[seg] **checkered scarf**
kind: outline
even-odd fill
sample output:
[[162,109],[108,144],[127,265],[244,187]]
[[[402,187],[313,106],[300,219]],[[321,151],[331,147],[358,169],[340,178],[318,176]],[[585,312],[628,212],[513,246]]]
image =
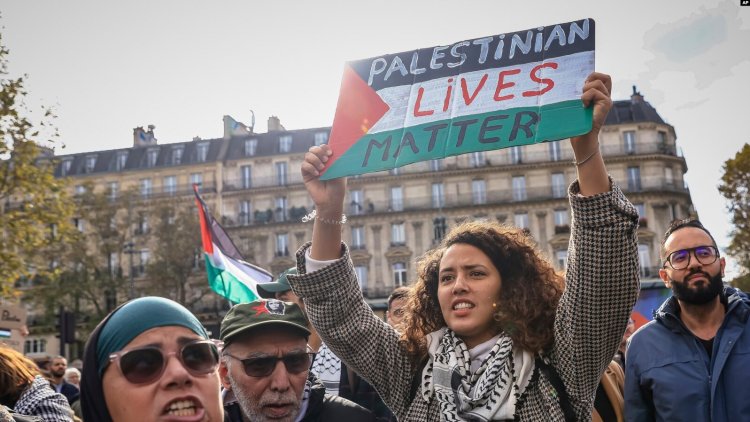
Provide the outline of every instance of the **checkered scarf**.
[[464,342],[450,329],[444,328],[428,335],[428,351],[430,358],[422,373],[422,396],[428,403],[435,397],[439,405],[441,421],[472,421],[513,420],[516,410],[516,403],[528,384],[534,369],[534,357],[530,352],[514,347],[512,339],[505,334],[501,335],[477,370],[472,374],[470,354]]

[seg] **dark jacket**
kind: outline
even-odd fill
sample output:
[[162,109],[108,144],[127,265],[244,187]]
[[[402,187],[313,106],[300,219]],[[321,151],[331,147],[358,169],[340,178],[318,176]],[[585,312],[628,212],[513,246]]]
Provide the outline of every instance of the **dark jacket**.
[[674,297],[667,300],[655,314],[655,319],[636,332],[631,338],[627,353],[625,393],[625,412],[627,421],[746,421],[750,420],[750,401],[748,397],[747,380],[750,373],[750,300],[744,293],[732,288],[725,288],[722,299],[726,307],[725,318],[714,339],[711,358],[704,347],[679,319],[679,304]]
[[[341,375],[339,391],[340,396],[357,404],[371,411],[374,417],[377,422],[395,422],[396,418],[385,404],[375,389],[368,383],[353,371],[349,370],[343,362],[341,364]],[[349,373],[351,373],[353,382],[351,384],[349,378]]]
[[74,385],[67,382],[63,380],[63,382],[60,393],[65,396],[70,404],[76,402],[80,397],[80,392],[78,388]]
[[[371,421],[375,421],[371,412],[352,402],[341,397],[327,394],[324,385],[313,376],[314,381],[311,390],[307,410],[301,422],[317,422],[340,421],[348,422]],[[242,412],[240,406],[235,400],[224,405],[225,413],[225,421],[232,422],[242,422]]]

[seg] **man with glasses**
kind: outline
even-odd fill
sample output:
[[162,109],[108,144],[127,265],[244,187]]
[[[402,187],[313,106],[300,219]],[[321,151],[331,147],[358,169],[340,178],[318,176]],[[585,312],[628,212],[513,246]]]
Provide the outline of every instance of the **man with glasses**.
[[220,337],[224,344],[219,372],[223,386],[232,392],[236,401],[225,402],[226,418],[232,422],[293,421],[372,421],[372,416],[369,411],[343,398],[327,394],[323,385],[309,370],[314,354],[307,343],[310,333],[307,321],[299,306],[293,303],[271,299],[233,306],[221,322]]
[[654,320],[642,327],[631,337],[627,352],[625,395],[625,413],[627,421],[673,420],[729,421],[750,420],[750,401],[747,394],[747,380],[750,374],[750,299],[737,289],[723,286],[725,263],[712,236],[698,220],[690,218],[673,222],[663,237],[661,255],[663,265],[659,273],[666,286],[672,289],[673,295],[656,311]]

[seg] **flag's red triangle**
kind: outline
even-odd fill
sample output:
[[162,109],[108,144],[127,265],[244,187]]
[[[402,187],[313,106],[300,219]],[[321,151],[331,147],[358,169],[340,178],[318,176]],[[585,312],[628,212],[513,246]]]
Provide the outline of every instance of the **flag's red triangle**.
[[389,106],[379,96],[349,65],[345,65],[336,112],[328,144],[333,152],[323,173],[339,158],[379,120],[389,110]]

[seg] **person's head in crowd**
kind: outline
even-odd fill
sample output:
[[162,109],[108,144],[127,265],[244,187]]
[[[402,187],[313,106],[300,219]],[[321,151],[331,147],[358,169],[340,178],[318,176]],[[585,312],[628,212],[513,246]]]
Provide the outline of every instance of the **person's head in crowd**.
[[223,418],[218,371],[218,349],[196,317],[181,305],[168,299],[156,297],[143,297],[125,303],[108,315],[96,328],[86,344],[81,385],[83,414],[86,421],[108,422],[179,421],[221,422]]
[[292,302],[301,307],[304,312],[304,305],[301,300],[292,290],[286,275],[297,275],[297,270],[295,266],[282,272],[274,282],[258,284],[258,292],[262,299],[276,299],[281,301]]
[[67,369],[67,359],[64,357],[59,355],[52,358],[49,367],[50,378],[57,384],[61,383]]
[[387,323],[398,330],[400,330],[400,327],[404,320],[407,301],[410,289],[404,286],[402,286],[395,289],[388,298],[388,308],[386,312],[386,317]]
[[471,348],[488,340],[503,331],[519,346],[533,353],[548,350],[552,345],[554,336],[553,329],[556,308],[562,294],[564,281],[523,230],[493,222],[474,221],[461,224],[451,230],[438,246],[421,257],[418,263],[418,278],[407,303],[402,335],[407,351],[415,359],[426,354],[426,335],[447,326]]
[[310,334],[307,321],[299,306],[291,302],[284,302],[273,299],[263,299],[251,303],[235,305],[227,314],[221,323],[220,338],[224,342],[220,370],[222,384],[234,394],[246,419],[256,422],[267,421],[295,421],[302,410],[303,397],[313,354],[306,342]]
[[673,220],[663,237],[661,251],[662,267],[658,272],[667,287],[671,289],[675,297],[681,302],[694,305],[703,305],[717,299],[718,295],[723,291],[723,277],[725,266],[725,259],[721,257],[715,240],[708,230],[695,218]]
[[78,387],[80,386],[80,378],[81,374],[79,370],[75,368],[70,368],[66,369],[64,377],[65,381]]
[[625,332],[623,333],[622,340],[619,346],[618,350],[623,353],[625,353],[627,346],[627,342],[630,337],[635,331],[635,322],[632,317],[630,317],[627,324]]
[[0,344],[0,404],[14,409],[16,403],[23,393],[33,383],[35,376],[40,374],[35,363],[19,352],[5,345]]
[[38,370],[40,374],[49,379],[49,368],[51,360],[51,356],[45,355],[41,355],[43,356],[35,357],[33,360],[36,365]]

